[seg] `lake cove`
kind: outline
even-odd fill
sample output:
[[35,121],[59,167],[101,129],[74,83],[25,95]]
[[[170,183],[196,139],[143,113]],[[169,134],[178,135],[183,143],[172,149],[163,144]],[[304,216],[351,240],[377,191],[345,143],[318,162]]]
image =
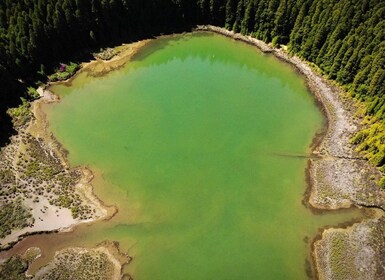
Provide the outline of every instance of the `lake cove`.
[[194,33],[159,38],[146,45],[122,68],[101,77],[91,77],[86,71],[77,75],[71,86],[57,85],[50,89],[61,97],[60,103],[47,105],[45,109],[54,135],[69,152],[69,160],[72,166],[82,165],[89,166],[97,175],[94,181],[96,194],[107,204],[115,204],[120,211],[110,220],[80,227],[71,233],[44,236],[44,242],[49,252],[68,246],[94,246],[104,240],[118,240],[121,249],[133,257],[133,261],[125,269],[136,280],[159,279],[306,279],[310,264],[311,242],[321,228],[359,220],[363,214],[357,209],[313,214],[302,202],[306,189],[305,170],[312,140],[324,125],[324,120],[301,76],[291,67],[272,56],[263,55],[254,47],[222,36],[209,33]]

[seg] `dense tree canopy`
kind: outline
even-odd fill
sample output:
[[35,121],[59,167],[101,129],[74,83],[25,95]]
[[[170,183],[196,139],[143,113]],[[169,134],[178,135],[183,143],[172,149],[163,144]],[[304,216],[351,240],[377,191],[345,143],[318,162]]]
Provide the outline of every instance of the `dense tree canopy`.
[[[121,43],[145,36],[186,29],[196,24],[210,23],[252,36],[274,44],[287,44],[290,51],[317,65],[329,77],[335,80],[354,96],[368,103],[367,112],[383,125],[385,120],[385,1],[379,0],[60,0],[2,0],[0,4],[0,81],[2,85],[0,96],[0,104],[9,104],[14,97],[20,95],[20,80],[24,81],[36,77],[34,73],[44,73],[60,61],[70,58],[82,50]],[[376,156],[376,164],[380,166],[385,164],[385,141],[382,136],[375,144],[368,144],[373,147],[372,154]],[[359,140],[364,144],[366,138],[362,136]]]

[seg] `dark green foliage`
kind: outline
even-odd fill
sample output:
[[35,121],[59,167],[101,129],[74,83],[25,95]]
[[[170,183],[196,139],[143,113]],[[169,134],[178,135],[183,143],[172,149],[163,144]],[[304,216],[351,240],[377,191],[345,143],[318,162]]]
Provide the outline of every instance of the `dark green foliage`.
[[49,76],[49,80],[53,82],[56,81],[61,81],[66,80],[75,74],[78,69],[80,68],[79,64],[72,62],[71,63],[65,66],[65,70],[64,71],[60,71],[56,70],[55,73]]
[[[357,145],[357,150],[374,165],[380,168],[380,170],[384,170],[385,166],[385,124],[376,118],[372,118],[366,125],[366,128],[361,131],[354,136],[351,140],[353,144]],[[378,106],[378,105],[374,108],[382,108],[376,110],[383,110],[383,106]],[[385,179],[381,180],[380,185],[385,183]],[[374,104],[382,104],[384,103],[375,102]],[[373,106],[371,103],[371,108]]]
[[[32,216],[26,208],[22,204],[20,200],[16,200],[15,202],[9,203],[2,206],[0,210],[0,239],[11,233],[13,229],[23,228],[28,225]],[[15,192],[15,189],[9,191],[11,192]]]
[[37,99],[39,97],[39,93],[37,91],[34,87],[28,87],[27,90],[28,97],[31,99]]
[[0,82],[1,86],[0,97],[0,126],[4,135],[4,126],[8,123],[7,131],[9,131],[10,121],[5,114],[7,108],[17,106],[21,97],[28,97],[27,86],[33,86],[36,81],[44,79],[45,75],[53,72],[60,62],[77,59],[82,59],[81,54],[85,52],[107,46],[151,36],[166,32],[171,32],[183,30],[193,22],[197,22],[197,6],[193,1],[185,0],[92,0],[65,0],[61,1],[49,0],[1,0],[0,5]]
[[[385,1],[381,0],[197,0],[67,0],[60,1],[47,0],[3,0],[0,4],[0,81],[2,88],[0,95],[0,104],[12,104],[11,100],[19,100],[21,82],[31,78],[31,73],[40,73],[35,78],[51,72],[62,61],[67,61],[83,50],[95,49],[161,33],[185,30],[194,25],[211,23],[246,34],[276,45],[287,44],[290,52],[316,64],[329,77],[337,81],[355,97],[368,104],[367,113],[383,125],[385,117]],[[366,146],[360,151],[367,151],[375,164],[380,165],[383,161],[376,141],[365,139]],[[52,80],[69,77],[69,73],[61,73]]]
[[[351,91],[354,96],[364,101],[368,101],[370,96],[382,97],[385,91],[384,83],[385,77],[384,67],[385,63],[385,2],[381,1],[312,1],[306,16],[302,15],[301,24],[297,22],[290,36],[289,48],[308,60],[315,63],[331,78],[336,80]],[[385,113],[371,110],[367,113],[375,114],[381,119],[385,119]]]
[[30,110],[30,104],[23,98],[21,98],[21,100],[22,104],[18,107],[8,109],[7,113],[12,117],[12,121],[15,127],[23,126],[24,125],[28,123],[28,122],[32,117],[32,113]]
[[112,45],[138,37],[166,31],[178,25],[184,26],[190,19],[186,17],[188,8],[192,8],[188,1],[157,0],[147,1],[131,0],[127,1],[121,0],[111,0],[107,1],[97,0],[93,1],[67,0],[62,1],[46,0],[33,1],[29,0],[4,0],[0,7],[2,18],[0,28],[1,39],[0,44],[1,65],[16,77],[21,78],[29,78],[31,69],[36,72],[41,70],[41,65],[56,66],[53,62],[69,58],[80,50],[93,46]]
[[[12,94],[16,78],[27,79],[34,73],[45,73],[57,66],[59,61],[73,58],[74,54],[91,47],[111,45],[149,35],[186,28],[195,24],[209,23],[226,27],[245,34],[250,34],[267,42],[274,40],[274,44],[288,44],[291,51],[318,65],[326,74],[351,90],[356,97],[366,100],[368,96],[382,96],[385,90],[383,86],[385,78],[385,2],[378,0],[365,1],[301,0],[201,0],[192,1],[184,0],[111,0],[107,1],[101,0],[90,1],[70,0],[59,1],[49,0],[4,0],[0,6],[0,80],[7,80],[6,87],[12,89],[1,94]],[[381,112],[380,117],[384,119],[385,113]]]
[[379,182],[379,186],[382,188],[385,188],[385,177],[382,177]]
[[28,278],[25,275],[25,271],[27,270],[28,266],[27,261],[23,260],[21,257],[17,256],[13,256],[0,265],[0,280],[24,280]]
[[[13,94],[16,78],[29,79],[32,73],[46,73],[48,68],[52,70],[61,61],[71,58],[81,50],[93,47],[111,45],[149,35],[186,28],[195,24],[210,23],[226,27],[245,34],[250,34],[267,42],[274,40],[274,44],[288,44],[291,51],[318,65],[331,78],[346,86],[359,98],[366,100],[368,96],[383,96],[385,89],[384,85],[385,75],[385,2],[378,0],[365,1],[301,0],[201,0],[192,1],[184,0],[97,0],[91,1],[69,0],[60,1],[48,0],[4,0],[0,5],[0,80],[6,89],[1,95]],[[383,111],[379,116],[383,119],[385,115]]]

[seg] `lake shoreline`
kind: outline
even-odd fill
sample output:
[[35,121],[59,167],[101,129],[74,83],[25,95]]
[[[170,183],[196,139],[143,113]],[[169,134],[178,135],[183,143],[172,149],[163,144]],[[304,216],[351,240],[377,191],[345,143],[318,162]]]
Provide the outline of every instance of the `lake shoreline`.
[[[280,48],[276,48],[257,39],[214,26],[206,25],[196,27],[196,31],[203,31],[214,32],[253,45],[264,53],[273,55],[284,62],[293,65],[299,73],[305,77],[307,86],[315,98],[315,102],[325,116],[326,121],[325,128],[314,136],[310,149],[311,151],[306,174],[308,188],[304,194],[304,205],[314,212],[320,212],[354,207],[367,207],[381,209],[378,217],[368,219],[358,223],[354,223],[345,229],[336,228],[322,229],[319,236],[314,239],[312,246],[312,254],[314,267],[318,279],[333,279],[337,276],[347,279],[357,275],[366,279],[367,275],[377,278],[383,276],[382,270],[377,269],[384,259],[385,243],[381,241],[382,228],[385,224],[383,212],[385,208],[385,193],[381,191],[375,182],[380,176],[379,171],[356,153],[353,146],[350,142],[351,137],[357,132],[362,120],[355,116],[359,106],[336,85],[324,78],[315,67]],[[373,252],[360,257],[357,262],[357,248]],[[336,241],[345,245],[336,249],[333,245]],[[343,263],[344,267],[342,275],[337,264]],[[369,231],[370,227],[376,227],[378,231]],[[359,242],[363,239],[367,242]]]
[[115,48],[117,51],[115,55],[108,60],[104,60],[100,58],[96,57],[92,60],[88,62],[82,62],[80,68],[73,76],[66,80],[54,82],[50,82],[46,85],[45,90],[49,90],[49,88],[55,85],[64,85],[68,87],[72,85],[72,81],[76,78],[76,76],[82,73],[86,73],[91,76],[96,77],[100,77],[105,75],[112,71],[117,70],[124,66],[128,62],[129,62],[136,53],[147,44],[153,40],[151,39],[147,39],[139,41],[125,44],[123,44]]
[[[5,251],[27,236],[50,232],[68,232],[73,230],[77,225],[85,223],[92,223],[101,220],[109,219],[114,216],[117,211],[116,207],[106,205],[98,198],[94,195],[91,183],[94,177],[91,171],[86,167],[70,167],[67,158],[67,152],[51,133],[49,129],[49,125],[42,107],[47,104],[59,101],[58,97],[47,90],[39,88],[38,91],[42,98],[31,102],[31,109],[33,117],[27,125],[18,129],[18,135],[23,134],[31,135],[30,137],[42,143],[42,152],[49,154],[56,160],[62,172],[69,173],[74,170],[76,174],[68,176],[73,177],[74,183],[72,191],[79,195],[80,200],[85,204],[93,207],[93,213],[86,219],[76,218],[71,215],[71,211],[66,211],[63,213],[59,213],[60,208],[65,210],[69,207],[57,207],[51,204],[42,208],[41,203],[29,203],[28,205],[33,213],[40,212],[46,214],[55,211],[58,215],[32,216],[36,220],[40,220],[39,225],[35,225],[15,230],[10,234],[1,240],[1,251]],[[22,142],[15,138],[13,138],[10,145],[16,145],[18,149],[25,149]],[[48,198],[49,194],[45,193],[37,196],[41,202]],[[20,176],[19,171],[15,170],[16,176]],[[55,221],[59,219],[62,221],[59,224]],[[49,183],[55,184],[51,180]],[[57,185],[55,188],[62,187]]]
[[[118,47],[119,51],[115,56],[108,60],[104,60],[97,58],[89,62],[83,63],[81,68],[71,77],[64,81],[51,82],[37,90],[40,96],[38,100],[31,102],[30,110],[32,115],[31,119],[23,126],[18,128],[18,134],[12,138],[9,145],[8,144],[2,152],[7,158],[16,150],[24,149],[23,144],[25,141],[20,135],[28,134],[32,139],[37,139],[44,144],[43,153],[52,155],[57,160],[60,165],[60,172],[68,172],[75,169],[77,173],[74,178],[75,184],[72,190],[78,195],[83,203],[92,207],[93,211],[92,215],[86,219],[81,219],[73,218],[69,209],[63,209],[64,213],[59,212],[61,207],[58,208],[51,204],[47,204],[43,209],[40,204],[32,203],[28,203],[29,211],[33,214],[38,212],[47,213],[56,213],[44,218],[32,216],[34,220],[38,220],[39,225],[28,226],[18,229],[13,229],[10,234],[1,239],[0,257],[0,261],[12,255],[12,249],[17,244],[23,241],[29,236],[49,233],[72,232],[77,226],[85,223],[89,224],[104,220],[109,220],[119,211],[115,206],[107,205],[93,193],[92,181],[94,177],[93,172],[88,168],[84,166],[80,167],[71,167],[67,159],[68,153],[57,140],[49,129],[49,125],[42,107],[47,104],[56,102],[60,102],[60,98],[54,94],[49,90],[51,86],[63,84],[69,87],[78,74],[86,72],[90,75],[102,76],[112,71],[120,68],[128,62],[137,51],[151,41],[150,39],[123,45]],[[108,253],[109,260],[117,269],[117,263],[120,263],[119,272],[128,261],[120,262],[113,258],[117,253]],[[46,202],[49,196],[45,193],[38,196],[40,201]],[[16,170],[16,176],[22,175]],[[117,275],[114,279],[120,279]]]
[[[363,187],[367,182],[374,183],[367,178],[376,171],[368,163],[357,156],[348,141],[359,125],[359,120],[354,118],[354,103],[344,104],[341,90],[337,86],[332,85],[307,64],[297,57],[292,57],[284,50],[274,48],[263,42],[253,38],[234,33],[223,28],[211,26],[199,26],[194,30],[214,32],[256,46],[264,53],[271,54],[284,61],[293,65],[301,75],[306,77],[308,89],[315,95],[315,101],[326,117],[325,129],[316,135],[311,146],[311,154],[314,158],[309,159],[308,171],[308,198],[304,195],[305,205],[313,211],[322,211],[360,206],[369,206],[385,209],[385,198],[376,188],[374,184],[368,189]],[[49,84],[47,88],[39,90],[44,97],[37,102],[59,102],[58,98],[49,92],[49,86],[57,84],[63,84],[69,87],[77,74],[85,72],[89,75],[102,76],[125,65],[135,54],[141,48],[151,41],[150,39],[123,46],[123,50],[108,61],[97,59],[82,64],[81,68],[74,76],[67,80]],[[328,276],[333,275],[333,270],[323,260],[330,257],[333,252],[332,243],[328,238],[342,229],[323,229],[319,237],[314,240],[312,247],[313,262],[319,279],[324,279]],[[361,190],[357,193],[357,188],[351,187],[345,190],[345,186],[351,184],[353,175],[359,174],[363,166],[367,172],[360,177]],[[336,161],[340,163],[337,176],[342,179],[342,184],[336,188],[330,188],[330,183],[335,181],[335,177],[329,177],[324,174],[334,174],[336,170],[334,165]],[[367,221],[357,224],[342,230],[349,233],[353,232],[351,228],[356,229],[361,225],[366,226]],[[379,218],[369,220],[377,225],[385,224],[384,219]],[[65,162],[66,152],[61,149],[61,156]],[[367,233],[360,237],[368,239],[371,235]],[[92,177],[92,172],[88,173],[88,184]],[[367,262],[374,262],[373,258],[368,258]],[[103,205],[101,201],[94,195],[92,196]],[[374,201],[376,194],[381,198]],[[346,265],[354,266],[354,261]],[[76,224],[71,226],[69,230],[75,228]],[[92,193],[92,186],[88,192]],[[40,114],[36,110],[34,114]],[[346,234],[342,237],[346,238]]]

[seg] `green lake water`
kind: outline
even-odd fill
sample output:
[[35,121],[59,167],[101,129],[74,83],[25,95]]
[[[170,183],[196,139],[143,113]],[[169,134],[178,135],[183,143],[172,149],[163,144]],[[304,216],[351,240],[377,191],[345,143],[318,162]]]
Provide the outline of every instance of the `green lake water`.
[[314,214],[301,203],[306,190],[305,171],[308,159],[288,156],[309,154],[309,147],[314,136],[324,125],[324,120],[302,78],[288,65],[271,56],[264,55],[252,46],[210,33],[195,33],[156,39],[145,47],[123,68],[98,78],[88,77],[86,73],[79,74],[70,87],[56,85],[52,90],[63,98],[60,103],[49,105],[46,109],[53,133],[69,152],[69,160],[73,166],[86,165],[101,175],[95,182],[96,192],[106,204],[115,204],[120,210],[111,221],[101,222],[68,235],[66,244],[96,244],[104,240],[117,240],[122,250],[135,257],[126,269],[136,280],[179,279],[307,279],[311,242],[320,228],[349,221],[360,216],[359,210]]

